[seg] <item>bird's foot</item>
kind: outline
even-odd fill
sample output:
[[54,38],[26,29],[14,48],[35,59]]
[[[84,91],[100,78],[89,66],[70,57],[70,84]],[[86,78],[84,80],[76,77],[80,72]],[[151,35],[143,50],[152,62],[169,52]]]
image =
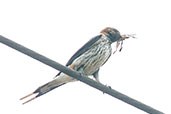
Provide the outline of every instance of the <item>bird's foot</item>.
[[[110,89],[112,89],[111,86],[106,85],[104,85]],[[105,94],[105,92],[102,93]]]
[[79,72],[80,76],[87,76],[83,73]]

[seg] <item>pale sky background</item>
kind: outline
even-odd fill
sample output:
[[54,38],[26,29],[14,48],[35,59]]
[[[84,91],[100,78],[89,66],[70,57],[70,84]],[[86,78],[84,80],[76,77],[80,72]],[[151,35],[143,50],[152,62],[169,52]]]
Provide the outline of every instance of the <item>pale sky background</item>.
[[[171,113],[171,78],[170,80],[171,72],[171,42],[171,4],[169,0],[98,0],[57,0],[0,0],[0,34],[46,56],[64,65],[65,65],[69,58],[84,44],[91,38],[99,34],[102,29],[106,27],[113,27],[119,30],[121,34],[136,34],[137,39],[130,39],[125,41],[124,43],[122,52],[118,52],[111,56],[110,60],[100,69],[100,81],[104,84],[109,85],[114,89],[119,91],[150,106],[166,113]],[[0,88],[1,92],[0,97],[0,113],[3,114],[59,114],[94,114],[144,114],[146,113],[97,90],[81,82],[75,82],[67,84],[23,106],[21,101],[18,99],[34,91],[39,86],[51,80],[59,72],[54,69],[39,62],[0,43]]]

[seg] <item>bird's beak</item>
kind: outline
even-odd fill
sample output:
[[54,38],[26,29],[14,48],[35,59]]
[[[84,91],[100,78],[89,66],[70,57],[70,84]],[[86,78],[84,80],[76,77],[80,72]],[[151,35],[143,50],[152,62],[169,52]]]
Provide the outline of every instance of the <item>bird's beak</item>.
[[123,34],[125,35],[121,35],[121,40],[124,40],[130,38],[136,38],[135,35],[136,34]]

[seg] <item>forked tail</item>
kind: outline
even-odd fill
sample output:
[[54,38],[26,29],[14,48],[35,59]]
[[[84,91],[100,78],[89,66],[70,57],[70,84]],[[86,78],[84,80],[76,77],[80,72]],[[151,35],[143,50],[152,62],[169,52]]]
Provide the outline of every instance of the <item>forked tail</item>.
[[[32,93],[27,95],[26,96],[21,98],[20,100],[22,100],[33,95],[35,96],[30,99],[24,102],[23,104],[25,104],[33,100],[38,97],[43,96],[41,95],[45,94],[50,91],[60,86],[65,84],[66,83],[73,81],[75,80],[71,77],[63,73],[61,73],[60,76],[57,76],[59,77],[41,86]],[[67,67],[69,67],[69,68],[73,69],[74,65],[71,65]]]
[[22,100],[33,95],[35,96],[30,99],[24,102],[23,104],[25,104],[35,99],[36,98],[41,96],[47,93],[48,92],[49,92],[54,89],[60,86],[65,84],[65,82],[62,82],[57,80],[53,80],[41,86],[32,93],[25,96],[20,99],[21,100]]

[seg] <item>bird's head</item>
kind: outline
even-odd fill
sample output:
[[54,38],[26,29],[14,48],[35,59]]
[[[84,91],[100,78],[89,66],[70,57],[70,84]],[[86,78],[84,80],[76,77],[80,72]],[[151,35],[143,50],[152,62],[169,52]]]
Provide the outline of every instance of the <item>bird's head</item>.
[[119,31],[116,29],[109,27],[107,27],[100,32],[101,33],[105,35],[109,38],[111,38],[109,39],[113,42],[117,41],[123,37],[121,36]]
[[[111,42],[114,43],[112,42],[117,42],[116,49],[116,51],[119,46],[121,41],[121,45],[120,52],[122,50],[123,40],[130,38],[135,38],[135,35],[133,34],[128,34],[120,35],[120,33],[117,29],[109,27],[108,27],[104,29],[99,33],[101,33],[105,35],[109,38],[110,38]],[[116,52],[115,50],[114,54]]]
[[135,34],[127,34],[121,35],[119,31],[116,29],[111,27],[107,27],[100,32],[101,33],[105,35],[110,38],[111,41],[113,42],[118,41],[122,41],[131,37],[134,38],[135,38]]

